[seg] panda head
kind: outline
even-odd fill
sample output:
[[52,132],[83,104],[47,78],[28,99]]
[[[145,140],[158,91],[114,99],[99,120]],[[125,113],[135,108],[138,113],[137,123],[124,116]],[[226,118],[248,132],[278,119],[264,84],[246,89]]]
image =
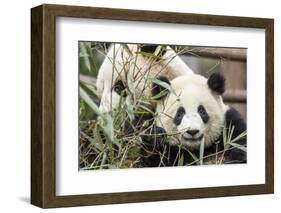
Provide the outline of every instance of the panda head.
[[[100,95],[100,110],[104,112],[109,112],[120,105],[120,101],[124,103],[129,100],[129,98],[136,100],[140,97],[149,96],[151,89],[151,79],[155,78],[159,75],[164,75],[169,79],[173,79],[178,76],[188,73],[192,73],[189,67],[177,55],[171,47],[167,46],[127,44],[125,49],[123,44],[113,44],[109,49],[101,66],[98,73],[96,85],[97,87],[97,94]],[[155,54],[155,58],[149,56]],[[159,47],[161,47],[159,52]]]
[[191,149],[199,149],[202,139],[204,138],[205,147],[209,146],[217,140],[221,133],[224,122],[224,115],[227,107],[223,102],[221,96],[225,88],[225,78],[219,73],[214,73],[207,79],[202,76],[198,75],[181,76],[176,78],[170,82],[163,77],[161,80],[170,85],[170,89],[169,91],[158,84],[153,84],[152,93],[154,97],[160,97],[156,95],[162,92],[163,96],[158,99],[158,103],[156,107],[156,125],[163,128],[166,133],[168,141],[171,145],[182,145]]

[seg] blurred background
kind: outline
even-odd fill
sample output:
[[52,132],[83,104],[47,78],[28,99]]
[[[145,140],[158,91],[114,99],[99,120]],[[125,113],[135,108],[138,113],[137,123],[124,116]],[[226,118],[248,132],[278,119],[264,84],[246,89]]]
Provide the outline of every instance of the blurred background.
[[212,72],[218,71],[224,74],[226,81],[226,90],[223,96],[224,102],[229,105],[233,107],[241,113],[246,120],[246,69],[246,61],[247,49],[243,48],[232,48],[200,47],[190,47],[191,51],[194,55],[188,53],[180,56],[186,63],[194,72],[202,75],[208,77]]

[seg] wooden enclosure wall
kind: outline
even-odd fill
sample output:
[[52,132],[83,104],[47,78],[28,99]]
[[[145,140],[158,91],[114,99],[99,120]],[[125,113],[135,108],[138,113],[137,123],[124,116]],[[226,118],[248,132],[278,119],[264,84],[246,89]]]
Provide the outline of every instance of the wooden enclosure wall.
[[192,50],[197,56],[189,54],[188,53],[183,56],[182,57],[187,64],[191,67],[194,72],[201,74],[207,77],[213,72],[218,71],[224,74],[226,81],[226,90],[223,96],[224,102],[229,105],[233,107],[240,112],[246,120],[246,99],[247,94],[246,90],[247,86],[246,84],[247,76],[247,66],[246,60],[247,50],[243,48],[215,48],[193,47]]

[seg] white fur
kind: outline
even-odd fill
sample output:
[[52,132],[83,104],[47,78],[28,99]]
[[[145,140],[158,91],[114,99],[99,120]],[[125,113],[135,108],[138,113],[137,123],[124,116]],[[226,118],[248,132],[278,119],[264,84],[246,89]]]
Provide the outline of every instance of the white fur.
[[[224,124],[224,115],[228,107],[223,102],[221,96],[211,91],[207,84],[207,79],[202,76],[193,74],[195,75],[177,77],[170,83],[176,94],[171,93],[158,104],[156,110],[158,114],[157,121],[157,125],[165,129],[169,138],[169,141],[172,145],[181,144],[194,149],[198,149],[200,145],[201,140],[186,140],[186,138],[190,138],[192,137],[185,132],[188,130],[200,130],[194,137],[199,138],[203,135],[205,142],[205,147],[207,147],[217,139],[221,133],[221,129]],[[176,126],[173,121],[177,111],[180,106],[184,108],[186,113],[185,114],[180,125]],[[205,124],[202,120],[198,112],[198,106],[200,105],[204,106],[209,116],[209,121]]]
[[112,91],[112,87],[117,80],[122,80],[125,84],[126,82],[132,95],[133,93],[136,99],[141,96],[150,94],[151,88],[151,80],[161,75],[166,77],[171,80],[179,76],[193,74],[192,71],[170,47],[167,47],[167,51],[163,57],[166,60],[160,61],[152,60],[140,54],[135,54],[138,50],[138,45],[127,45],[133,54],[131,55],[125,50],[121,44],[113,44],[110,48],[106,57],[99,70],[97,81],[97,90],[98,94],[101,94],[101,100],[100,109],[105,112],[110,111],[117,106],[120,98],[118,94]]
[[[204,133],[205,129],[205,125],[200,116],[197,112],[196,108],[195,110],[190,111],[186,112],[186,113],[182,119],[182,120],[179,126],[177,126],[177,131],[181,133],[184,138],[189,139],[196,138],[200,138]],[[189,134],[186,132],[189,130],[198,130],[200,131],[193,136],[193,137]],[[187,143],[189,143],[188,140]]]

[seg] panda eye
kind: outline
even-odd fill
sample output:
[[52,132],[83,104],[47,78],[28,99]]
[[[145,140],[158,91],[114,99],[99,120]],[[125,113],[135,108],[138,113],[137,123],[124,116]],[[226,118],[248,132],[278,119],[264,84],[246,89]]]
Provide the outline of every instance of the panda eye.
[[207,112],[203,106],[201,104],[198,108],[198,112],[202,119],[204,123],[207,123],[209,119],[209,116]]
[[178,117],[182,117],[184,114],[185,113],[183,108],[180,108],[178,111],[176,116]]
[[114,90],[118,93],[122,92],[123,89],[121,85],[116,85],[114,88]]
[[185,113],[185,109],[182,107],[180,107],[177,111],[177,112],[174,119],[174,123],[177,125],[179,125],[180,124]]
[[198,113],[202,115],[205,115],[206,114],[206,110],[205,109],[201,104],[198,108]]
[[124,98],[126,95],[124,89],[125,91],[125,87],[122,81],[120,80],[116,82],[113,87],[114,91],[120,95],[123,93]]

